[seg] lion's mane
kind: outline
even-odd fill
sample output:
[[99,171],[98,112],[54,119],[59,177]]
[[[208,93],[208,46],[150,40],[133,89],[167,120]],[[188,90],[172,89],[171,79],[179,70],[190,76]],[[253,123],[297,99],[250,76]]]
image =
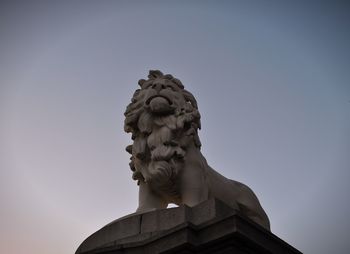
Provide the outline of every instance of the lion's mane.
[[[126,132],[131,132],[133,143],[125,148],[131,155],[130,167],[133,172],[133,179],[138,181],[145,181],[158,192],[167,191],[167,195],[178,195],[175,182],[184,162],[183,160],[187,148],[190,144],[194,144],[199,150],[201,145],[198,135],[198,129],[200,129],[200,115],[198,111],[197,102],[191,93],[185,90],[181,82],[170,74],[164,75],[159,70],[150,72],[147,80],[142,79],[138,82],[141,88],[136,90],[125,112],[125,121],[124,128]],[[169,104],[169,111],[166,113],[156,114],[150,110],[149,102],[155,97],[154,86],[162,86],[161,96],[165,98]]]

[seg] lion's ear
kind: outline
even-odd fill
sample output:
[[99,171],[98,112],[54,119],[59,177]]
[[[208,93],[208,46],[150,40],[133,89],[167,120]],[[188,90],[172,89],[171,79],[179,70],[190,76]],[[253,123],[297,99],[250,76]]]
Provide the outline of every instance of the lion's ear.
[[171,74],[167,74],[163,76],[165,77],[164,78],[169,80],[173,80],[174,78]]
[[175,78],[172,78],[171,81],[175,83],[180,89],[184,89],[184,87],[182,83],[179,79]]

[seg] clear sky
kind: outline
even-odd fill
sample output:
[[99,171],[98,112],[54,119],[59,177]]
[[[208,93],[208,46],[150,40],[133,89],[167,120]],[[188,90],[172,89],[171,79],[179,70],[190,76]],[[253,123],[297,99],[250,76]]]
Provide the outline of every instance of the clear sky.
[[348,182],[350,178],[350,34],[350,6],[344,1],[79,1],[47,3],[1,1],[0,10],[0,254],[71,254],[86,237],[113,220],[134,211],[137,205],[137,188],[128,166],[129,156],[124,149],[130,142],[130,135],[123,132],[123,112],[137,86],[138,79],[146,77],[149,69],[159,69],[180,79],[188,90],[196,96],[202,117],[200,136],[203,145],[202,150],[210,165],[225,176],[246,183],[255,191],[270,218],[273,233],[302,251],[309,254],[346,253],[350,248],[350,188]]

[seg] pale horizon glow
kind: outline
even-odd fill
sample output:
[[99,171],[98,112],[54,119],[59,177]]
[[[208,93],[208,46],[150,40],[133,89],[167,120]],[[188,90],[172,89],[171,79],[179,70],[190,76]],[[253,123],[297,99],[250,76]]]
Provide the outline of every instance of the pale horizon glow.
[[307,2],[255,1],[155,1],[125,1],[34,3],[21,3],[15,1],[0,4],[0,202],[0,253],[56,254],[73,253],[85,238],[109,222],[134,211],[137,206],[137,188],[128,166],[129,156],[124,149],[130,142],[130,135],[123,132],[124,111],[140,79],[146,77],[150,69],[159,69],[180,79],[188,90],[197,98],[202,118],[201,140],[203,153],[211,166],[225,176],[245,183],[251,187],[259,198],[271,221],[272,232],[304,253],[314,254],[345,253],[349,250],[350,220],[349,188],[350,170],[350,95],[349,4],[333,1]]

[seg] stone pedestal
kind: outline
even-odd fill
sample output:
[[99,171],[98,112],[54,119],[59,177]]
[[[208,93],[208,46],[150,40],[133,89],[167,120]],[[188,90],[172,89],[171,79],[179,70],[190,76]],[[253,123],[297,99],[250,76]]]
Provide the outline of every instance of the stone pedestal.
[[81,244],[75,254],[133,254],[176,253],[180,254],[195,253],[211,253],[224,254],[228,253],[247,254],[259,254],[263,253],[278,254],[296,254],[300,252],[270,232],[250,220],[243,217],[234,210],[222,202],[214,199],[202,203],[194,207],[182,206],[168,209],[156,210],[142,214],[133,214],[114,221],[90,236]]

